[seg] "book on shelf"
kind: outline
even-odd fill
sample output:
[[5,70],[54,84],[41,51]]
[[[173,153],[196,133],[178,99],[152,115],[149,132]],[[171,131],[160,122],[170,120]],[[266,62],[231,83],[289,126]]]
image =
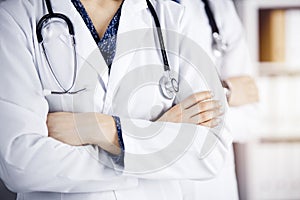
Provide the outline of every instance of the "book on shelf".
[[260,61],[267,62],[285,62],[286,55],[285,44],[285,40],[286,36],[285,27],[286,20],[285,19],[285,10],[281,9],[275,9],[271,10],[260,10],[259,21],[260,50]]
[[300,8],[295,8],[291,9],[268,9],[260,10],[259,21],[259,30],[260,62],[267,62],[284,63],[285,68],[290,69],[296,70],[300,70]]

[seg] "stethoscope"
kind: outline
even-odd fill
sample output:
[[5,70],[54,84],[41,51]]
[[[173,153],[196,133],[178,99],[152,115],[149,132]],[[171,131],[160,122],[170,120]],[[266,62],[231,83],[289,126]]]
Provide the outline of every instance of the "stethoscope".
[[209,21],[210,26],[212,30],[212,48],[214,55],[216,58],[220,58],[223,57],[228,49],[228,44],[225,39],[221,35],[215,19],[209,4],[208,0],[202,0],[202,1],[204,4],[204,8]]
[[[46,6],[47,6],[48,14],[44,15],[39,21],[37,25],[37,30],[36,30],[38,42],[41,46],[46,61],[52,75],[56,83],[60,87],[61,91],[44,90],[44,95],[56,94],[60,95],[65,94],[76,94],[82,91],[86,90],[86,88],[74,91],[71,91],[75,84],[77,76],[77,61],[76,44],[74,28],[72,23],[70,19],[66,15],[59,13],[54,13],[52,7],[50,0],[45,0]],[[56,20],[60,20],[64,22],[68,27],[68,32],[70,36],[72,42],[74,62],[74,72],[72,76],[72,81],[71,85],[67,88],[64,87],[55,73],[51,65],[44,43],[43,35],[42,30],[48,27],[52,23],[56,21]],[[174,98],[176,94],[179,90],[179,86],[178,82],[175,78],[171,76],[171,72],[165,47],[164,39],[162,34],[160,22],[155,10],[153,6],[149,0],[146,0],[149,9],[154,20],[158,36],[164,67],[164,72],[162,76],[159,81],[159,85],[160,91],[163,97],[170,100]]]
[[[58,85],[61,90],[62,91],[58,91],[44,90],[44,95],[46,96],[52,94],[76,94],[80,92],[85,90],[86,88],[81,89],[76,91],[71,91],[75,84],[76,79],[77,75],[77,60],[76,45],[74,28],[72,23],[68,17],[60,13],[54,13],[52,7],[50,0],[45,0],[48,12],[48,14],[44,15],[39,21],[37,25],[36,31],[38,42],[41,46],[47,63],[50,70],[51,74],[55,80],[56,84]],[[71,40],[73,49],[74,67],[74,71],[72,77],[72,81],[71,85],[67,88],[64,87],[59,80],[52,67],[44,44],[44,40],[42,32],[43,29],[48,27],[52,22],[56,20],[61,20],[68,26],[68,30]]]
[[[202,0],[202,1],[204,4],[204,8],[209,21],[210,26],[212,30],[212,50],[215,57],[220,60],[226,53],[228,49],[228,44],[225,39],[221,35],[215,19],[209,4],[208,0]],[[222,80],[219,70],[216,70],[217,73],[220,81],[225,91],[225,92],[227,96],[230,91],[230,89],[228,85],[225,81]]]

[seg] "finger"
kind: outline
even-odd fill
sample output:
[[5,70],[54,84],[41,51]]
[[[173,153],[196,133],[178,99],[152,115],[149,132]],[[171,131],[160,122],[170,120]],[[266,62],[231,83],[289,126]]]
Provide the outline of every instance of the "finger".
[[199,102],[186,110],[186,111],[190,117],[192,117],[200,113],[205,112],[211,110],[219,109],[221,106],[220,102],[216,100],[207,100],[209,101],[205,101]]
[[182,105],[184,109],[186,109],[192,106],[201,101],[207,100],[212,98],[213,96],[212,92],[208,91],[202,91],[204,92],[199,92],[192,95],[187,98],[181,102],[181,106]]
[[219,125],[221,121],[220,119],[212,119],[214,120],[209,120],[209,121],[198,124],[200,125],[211,128],[213,128]]
[[201,113],[192,117],[191,116],[191,121],[196,121],[198,124],[203,123],[207,121],[212,120],[219,117],[219,116],[223,115],[223,112],[219,109],[214,109],[216,110],[212,110]]

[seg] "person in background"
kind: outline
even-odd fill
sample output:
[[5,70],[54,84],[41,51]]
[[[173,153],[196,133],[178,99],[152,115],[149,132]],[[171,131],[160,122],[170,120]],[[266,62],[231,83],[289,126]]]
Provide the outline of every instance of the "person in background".
[[[184,6],[187,14],[184,19],[186,22],[191,24],[191,30],[187,31],[189,37],[199,44],[208,54],[215,63],[223,86],[225,88],[228,102],[230,107],[227,121],[230,125],[231,131],[234,136],[234,141],[244,141],[254,136],[249,134],[255,128],[257,108],[256,104],[259,100],[258,91],[254,78],[255,73],[254,68],[251,64],[247,46],[244,36],[242,24],[237,14],[232,0],[172,0]],[[230,155],[228,158],[225,167],[216,179],[205,181],[183,181],[182,185],[186,199],[227,200],[234,200],[238,199],[238,190],[235,170],[234,151],[232,146]]]

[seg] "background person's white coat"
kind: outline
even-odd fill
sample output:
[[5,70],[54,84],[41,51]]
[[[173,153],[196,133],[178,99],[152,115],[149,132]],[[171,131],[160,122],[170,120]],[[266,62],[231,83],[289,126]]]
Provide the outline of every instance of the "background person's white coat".
[[[251,64],[247,45],[245,39],[242,25],[236,11],[232,0],[209,0],[210,6],[214,15],[217,25],[222,36],[228,44],[228,49],[224,57],[218,59],[214,56],[212,46],[212,30],[205,11],[203,2],[200,0],[180,0],[181,4],[185,7],[186,14],[184,19],[187,23],[191,23],[190,30],[187,30],[187,35],[199,44],[211,57],[215,62],[222,79],[224,80],[231,77],[246,75],[254,76],[254,68]],[[219,200],[238,200],[238,189],[235,171],[235,167],[233,147],[232,146],[225,166],[215,179],[204,181],[192,181],[182,182],[182,187],[187,200],[192,200],[196,199]],[[257,118],[257,104],[235,107],[230,107],[227,117],[227,122],[234,137],[234,141],[245,141],[254,137],[255,126]]]
[[[167,199],[178,200],[183,198],[179,180],[194,179],[203,180],[213,178],[220,170],[231,143],[231,135],[224,129],[219,132],[195,125],[150,122],[159,113],[171,107],[174,102],[161,97],[157,83],[163,72],[161,56],[159,51],[142,49],[122,55],[117,55],[110,76],[103,69],[105,63],[90,33],[79,14],[70,1],[52,0],[54,11],[63,13],[69,17],[75,26],[78,58],[80,72],[75,88],[87,87],[87,91],[76,95],[51,95],[44,98],[43,89],[59,90],[50,73],[38,44],[35,32],[37,22],[46,12],[46,7],[43,1],[29,0],[11,0],[0,3],[0,58],[1,62],[0,89],[0,177],[10,189],[18,193],[18,200],[51,200],[62,199],[66,200],[119,199]],[[123,171],[117,173],[118,168],[108,154],[94,146],[79,147],[69,146],[48,137],[46,122],[48,112],[56,111],[83,112],[101,112],[120,116],[123,130],[123,135],[126,151],[124,160],[125,164]],[[173,46],[176,52],[169,53],[171,68],[178,72],[181,89],[176,101],[180,101],[194,92],[208,89],[205,80],[195,72],[194,68],[177,57],[184,51],[190,50],[168,32],[165,38],[168,46]],[[137,0],[125,0],[123,7],[118,34],[145,28],[154,27],[154,23],[145,1]],[[183,10],[175,3],[153,1],[156,8],[163,28],[183,33],[187,25],[182,22]],[[160,66],[138,74],[129,84],[151,76],[155,84],[143,88],[128,99],[123,99],[117,95],[127,90],[124,80],[132,71],[149,64]],[[188,144],[180,156],[166,153],[155,154],[152,159],[140,160],[133,156],[145,153],[158,152],[170,143],[179,142],[174,137],[180,129],[189,140],[181,139]],[[135,48],[143,47],[143,43],[151,41],[156,37],[155,29],[134,35],[134,40],[124,41],[136,44]],[[152,165],[169,159],[174,159],[172,163],[168,163],[164,168],[146,173],[138,173]],[[145,141],[134,137],[145,132],[150,132],[157,127],[162,129],[157,136]],[[70,80],[71,68],[69,73],[56,68],[66,81]],[[185,90],[184,81],[188,81],[191,90]],[[216,93],[221,84],[217,83],[212,88]],[[136,130],[131,128],[132,124],[145,128]],[[216,74],[211,73],[209,79],[216,80]],[[203,57],[203,65],[209,65],[209,61]],[[215,93],[217,98],[225,98],[221,94]],[[64,52],[61,53],[60,59],[64,59]],[[191,137],[194,131],[196,137]],[[155,106],[155,112],[151,109]]]

